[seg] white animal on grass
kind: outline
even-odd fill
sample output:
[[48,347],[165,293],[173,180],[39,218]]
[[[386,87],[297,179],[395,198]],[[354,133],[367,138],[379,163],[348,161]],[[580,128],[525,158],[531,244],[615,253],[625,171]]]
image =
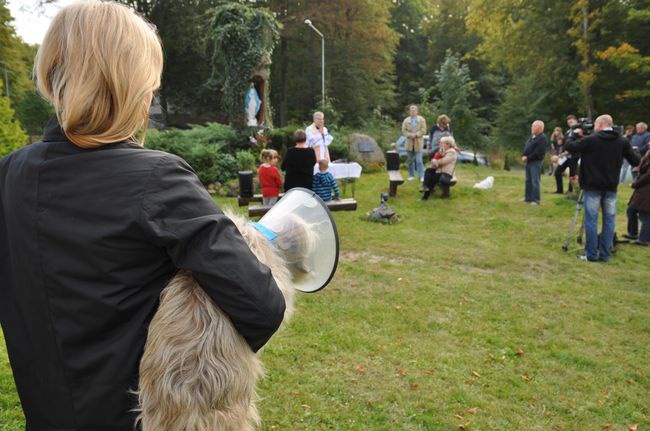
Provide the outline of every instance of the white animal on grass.
[[488,176],[487,178],[475,184],[474,184],[473,188],[483,190],[487,190],[492,188],[494,184],[494,177],[492,176]]

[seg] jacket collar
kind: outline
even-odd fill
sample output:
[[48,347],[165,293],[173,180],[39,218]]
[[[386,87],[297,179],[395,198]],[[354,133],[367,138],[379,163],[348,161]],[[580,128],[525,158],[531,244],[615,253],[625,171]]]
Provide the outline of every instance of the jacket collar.
[[[81,150],[89,150],[77,146],[68,138],[58,122],[56,116],[52,116],[44,128],[42,142],[63,143],[67,143]],[[126,148],[124,147],[143,148],[133,142],[125,141],[110,144],[106,144],[94,149],[96,150],[106,148]]]

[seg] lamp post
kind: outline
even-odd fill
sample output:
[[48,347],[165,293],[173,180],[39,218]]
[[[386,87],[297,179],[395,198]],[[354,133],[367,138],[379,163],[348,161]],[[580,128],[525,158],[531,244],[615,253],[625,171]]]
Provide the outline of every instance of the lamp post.
[[322,60],[321,83],[322,91],[321,98],[322,104],[321,109],[325,109],[325,41],[324,36],[312,23],[311,19],[305,19],[304,23],[311,28],[321,37],[322,45]]

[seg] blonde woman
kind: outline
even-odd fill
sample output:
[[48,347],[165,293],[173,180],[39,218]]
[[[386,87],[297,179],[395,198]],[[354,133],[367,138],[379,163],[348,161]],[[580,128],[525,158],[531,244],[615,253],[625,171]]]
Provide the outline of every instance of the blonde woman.
[[456,144],[454,138],[450,136],[441,137],[440,144],[440,151],[443,157],[431,160],[431,167],[426,169],[423,184],[423,194],[420,200],[428,200],[436,185],[440,185],[442,190],[442,198],[450,198],[449,188],[453,180],[457,157]]
[[131,10],[115,3],[86,0],[63,8],[54,19],[36,56],[35,71],[39,92],[53,104],[56,116],[46,129],[42,141],[0,158],[0,319],[28,430],[134,430],[136,400],[128,391],[137,389],[138,371],[149,323],[157,308],[160,292],[179,269],[190,270],[212,300],[225,312],[253,351],[258,350],[278,328],[286,306],[269,270],[255,258],[232,222],[220,211],[189,166],[176,156],[143,148],[139,131],[146,129],[148,110],[154,92],[159,87],[164,55],[153,27]]

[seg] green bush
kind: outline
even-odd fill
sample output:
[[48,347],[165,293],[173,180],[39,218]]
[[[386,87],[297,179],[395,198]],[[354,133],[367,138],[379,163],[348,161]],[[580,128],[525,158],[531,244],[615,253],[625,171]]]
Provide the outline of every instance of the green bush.
[[223,184],[236,177],[238,172],[238,167],[237,160],[231,155],[226,153],[222,153],[217,156],[216,164],[216,168],[214,172],[214,177],[217,183]]
[[226,153],[226,149],[232,148],[232,142],[236,141],[238,135],[230,127],[215,123],[211,123],[205,126],[194,126],[189,130],[169,129],[164,131],[150,130],[147,135],[146,146],[149,148],[167,152],[177,155],[187,161],[196,172],[202,183],[206,185],[216,182],[224,183],[230,179],[235,178],[237,174],[237,162],[234,156]]
[[256,170],[257,158],[249,151],[238,151],[235,156],[239,170],[247,170],[254,171]]
[[349,140],[347,136],[343,139],[338,137],[332,142],[328,148],[329,150],[331,160],[344,159],[349,159],[349,143],[348,145]]
[[294,125],[289,125],[285,127],[273,129],[267,132],[268,136],[270,140],[267,145],[267,148],[275,149],[280,155],[284,155],[286,152],[286,150],[294,145],[293,138],[294,132],[302,127]]
[[0,157],[4,156],[21,147],[27,143],[27,136],[14,116],[14,110],[10,107],[10,103],[9,99],[3,96],[0,96]]

